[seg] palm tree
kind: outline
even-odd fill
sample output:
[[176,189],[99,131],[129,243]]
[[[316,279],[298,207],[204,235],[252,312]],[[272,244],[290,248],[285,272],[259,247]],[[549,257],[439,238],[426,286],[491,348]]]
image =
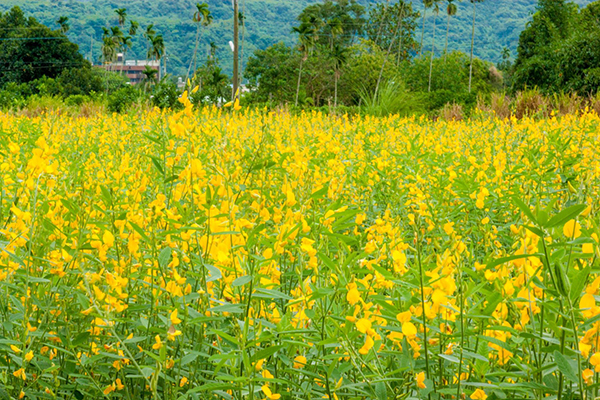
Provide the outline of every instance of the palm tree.
[[422,31],[420,47],[420,51],[419,52],[421,56],[423,53],[424,34],[425,30],[425,21],[426,13],[428,8],[432,7],[433,3],[433,0],[423,0],[423,7],[424,5],[423,14]]
[[156,83],[156,79],[158,71],[154,69],[149,66],[145,66],[145,69],[141,72],[144,76],[143,83],[144,81],[144,91],[147,91],[148,87],[148,85]]
[[203,26],[205,27],[211,24],[213,19],[208,7],[208,3],[196,3],[196,7],[197,9],[193,16],[193,21],[196,23],[197,27],[195,46],[193,56],[188,69],[186,80],[186,84],[189,79],[191,67],[193,62],[194,66],[194,70],[196,70],[197,50],[198,50],[200,34],[200,27]]
[[126,19],[127,14],[126,9],[127,8],[120,8],[113,11],[117,14],[118,22],[118,23],[121,28],[124,26]]
[[135,21],[131,20],[130,23],[129,34],[130,36],[134,36],[136,35],[139,28],[139,23]]
[[327,20],[327,24],[330,28],[330,45],[331,51],[333,51],[334,45],[334,44],[336,37],[343,34],[343,26],[341,21],[337,18],[334,18],[328,21]]
[[[116,57],[118,55],[116,54],[119,50],[122,54],[123,48],[123,39],[124,35],[119,26],[115,26],[110,28],[110,38],[113,42],[114,44],[115,55]],[[122,69],[118,72],[122,73]],[[117,59],[118,60],[113,60],[113,62],[119,60]]]
[[439,14],[439,1],[442,1],[440,0],[433,0],[434,13],[433,30],[432,44],[432,48],[430,56],[430,64],[429,77],[428,92],[431,92],[432,75],[433,65],[433,60],[435,53],[435,42],[436,24],[437,18]]
[[308,55],[312,50],[314,44],[312,40],[312,28],[308,23],[304,22],[298,27],[293,27],[293,32],[294,32],[299,34],[299,48],[302,53],[297,84],[297,90],[295,100],[295,106],[299,105],[298,104],[299,93],[304,62],[308,59]]
[[334,107],[337,108],[338,94],[338,82],[341,75],[341,70],[343,66],[347,60],[349,49],[336,44],[331,54],[332,58],[334,62]]
[[402,29],[404,20],[405,4],[398,2],[399,7],[398,18],[395,31],[393,36],[388,47],[387,52],[381,67],[375,89],[374,96],[376,97],[378,93],[384,70],[386,64],[389,56],[393,47],[395,41],[398,36],[400,37],[400,41],[398,49],[399,53],[401,51],[402,43],[401,41],[402,37]]
[[64,34],[65,33],[70,29],[70,26],[68,22],[69,18],[65,16],[61,16],[56,22],[60,27],[60,32]]
[[158,78],[160,81],[161,77],[161,72],[160,74],[161,65],[160,61],[164,53],[165,49],[163,36],[160,34],[156,34],[158,35],[153,36],[151,46],[148,53],[148,58],[152,59],[153,57],[158,63],[159,69]]
[[125,65],[126,56],[128,49],[130,49],[132,45],[132,37],[130,36],[125,36],[121,38],[121,48],[123,51],[122,66],[121,73],[123,72]]
[[154,24],[149,24],[143,34],[143,36],[146,40],[146,44],[147,48],[146,50],[146,54],[149,54],[150,50],[150,44],[152,43],[154,35],[157,33],[154,29]]
[[446,11],[447,11],[447,28],[445,44],[444,55],[444,62],[446,59],[448,46],[449,30],[450,24],[450,20],[452,16],[456,15],[457,11],[457,6],[454,2],[454,0],[448,0],[448,3]]
[[473,5],[473,12],[472,33],[471,44],[470,61],[469,84],[469,93],[471,92],[472,88],[472,79],[473,65],[474,43],[475,32],[476,10],[476,3],[481,2],[483,2],[483,0],[470,0],[470,1]]

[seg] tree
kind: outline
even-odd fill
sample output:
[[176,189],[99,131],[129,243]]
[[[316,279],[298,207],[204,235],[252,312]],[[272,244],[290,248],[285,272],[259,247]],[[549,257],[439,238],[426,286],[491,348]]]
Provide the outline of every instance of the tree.
[[483,0],[470,0],[470,1],[473,5],[473,12],[472,31],[471,44],[470,57],[470,61],[469,84],[469,93],[471,92],[472,88],[473,65],[474,44],[475,34],[476,11],[476,3],[481,2],[483,2]]
[[146,28],[143,34],[143,36],[146,41],[146,56],[147,60],[150,56],[148,55],[150,52],[150,47],[152,43],[154,36],[156,32],[154,28],[154,24],[149,24]]
[[308,23],[314,27],[314,32],[315,44],[324,47],[334,48],[332,44],[339,43],[342,47],[347,47],[352,44],[355,38],[363,33],[365,25],[365,8],[354,0],[326,0],[322,3],[313,4],[305,8],[297,18],[298,21]]
[[159,68],[158,79],[161,79],[160,67],[161,65],[160,61],[165,52],[164,39],[160,33],[156,35],[151,37],[151,46],[148,53],[148,58],[152,59],[153,58],[158,62]]
[[384,51],[389,48],[391,54],[396,54],[396,62],[399,63],[410,58],[410,52],[416,49],[418,45],[414,37],[419,13],[413,10],[411,3],[401,0],[390,5],[376,4],[370,8],[365,30],[367,38],[380,47]]
[[190,62],[186,78],[186,85],[190,76],[190,72],[193,62],[194,68],[196,71],[196,66],[197,52],[199,44],[200,32],[200,27],[202,26],[206,27],[212,23],[213,18],[206,3],[196,3],[196,10],[193,16],[193,20],[197,27],[196,31],[196,35],[195,46],[193,56]]
[[53,79],[60,75],[64,69],[91,67],[79,52],[78,46],[68,40],[64,33],[50,28],[40,23],[33,17],[26,18],[20,8],[16,6],[5,13],[0,13],[0,39],[9,39],[0,41],[0,87],[8,82],[27,83],[45,76]]
[[131,20],[130,22],[129,35],[132,36],[132,37],[136,35],[139,28],[139,23],[135,21]]
[[298,33],[299,37],[299,49],[302,54],[299,70],[297,85],[295,101],[295,106],[298,106],[298,103],[301,81],[303,65],[307,59],[314,46],[313,35],[311,24],[307,22],[303,22],[299,27],[293,27],[293,32]]
[[432,44],[432,48],[430,56],[430,64],[429,79],[428,90],[430,93],[431,89],[431,82],[433,66],[433,60],[435,53],[435,41],[436,25],[437,17],[439,14],[439,2],[442,0],[433,0],[434,16],[433,29]]
[[444,59],[446,59],[448,47],[449,30],[450,26],[450,21],[451,17],[456,15],[457,13],[457,5],[453,2],[456,0],[448,0],[447,9],[446,7],[447,17],[447,27],[445,43],[444,52]]
[[118,23],[121,28],[124,26],[126,19],[127,15],[126,8],[119,8],[113,11],[117,14]]
[[70,29],[70,26],[68,22],[69,18],[65,16],[61,16],[56,22],[60,27],[60,32],[64,34],[65,33]]
[[432,7],[433,3],[433,0],[423,0],[423,11],[422,30],[421,37],[419,54],[422,55],[423,53],[424,40],[425,26],[425,21],[426,13],[428,8]]
[[142,73],[144,76],[143,81],[144,87],[144,91],[147,92],[149,85],[153,85],[156,84],[158,71],[156,69],[149,67],[151,66],[146,65]]
[[211,50],[204,63],[196,70],[192,79],[192,85],[198,87],[198,91],[191,95],[193,103],[210,104],[216,104],[228,98],[230,94],[229,86],[230,80],[228,76],[224,74],[222,70],[219,66],[219,61],[216,55],[217,46],[212,43]]
[[334,92],[334,107],[338,108],[337,107],[338,97],[338,83],[341,73],[343,65],[346,63],[348,56],[348,48],[343,47],[339,45],[336,45],[331,53],[331,56],[333,60],[334,68],[334,83],[335,87]]

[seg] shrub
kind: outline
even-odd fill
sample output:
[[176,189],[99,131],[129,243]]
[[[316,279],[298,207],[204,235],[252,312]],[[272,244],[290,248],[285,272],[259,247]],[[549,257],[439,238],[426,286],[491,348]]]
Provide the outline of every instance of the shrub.
[[162,109],[177,109],[182,107],[182,104],[178,101],[179,97],[179,93],[176,84],[168,79],[168,77],[165,77],[156,85],[153,91],[152,102],[153,105]]
[[119,113],[124,111],[130,106],[138,100],[139,94],[135,88],[131,86],[125,86],[109,96],[108,99],[108,104],[107,106],[109,111]]
[[372,92],[368,92],[364,89],[360,92],[362,111],[368,115],[379,116],[384,116],[392,114],[406,115],[420,111],[422,107],[418,98],[414,95],[408,92],[403,82],[399,79],[385,81],[382,83],[377,93]]

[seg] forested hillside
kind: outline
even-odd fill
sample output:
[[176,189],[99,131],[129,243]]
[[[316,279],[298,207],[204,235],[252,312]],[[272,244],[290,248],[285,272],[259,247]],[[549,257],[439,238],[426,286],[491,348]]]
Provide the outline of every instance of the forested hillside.
[[[70,29],[67,33],[70,39],[79,44],[81,52],[88,58],[92,57],[95,62],[100,62],[102,27],[117,25],[117,17],[113,10],[120,7],[127,8],[128,18],[139,22],[142,28],[153,22],[156,30],[164,35],[167,58],[168,71],[175,74],[185,74],[194,46],[196,27],[192,20],[196,1],[192,0],[34,0],[4,0],[0,6],[0,11],[6,11],[15,5],[20,6],[26,14],[32,13],[41,23],[58,27],[56,20],[63,15],[69,18]],[[488,0],[477,5],[475,51],[476,56],[494,62],[499,61],[503,48],[507,46],[515,56],[519,34],[525,26],[535,8],[536,0]],[[246,17],[242,53],[245,61],[256,49],[262,49],[281,41],[292,44],[297,38],[290,32],[296,17],[308,4],[319,2],[318,0],[240,0],[241,9]],[[219,47],[217,52],[225,71],[229,72],[231,54],[228,43],[232,34],[232,10],[229,0],[207,0],[214,20],[210,26],[202,30],[200,51],[201,59],[207,54],[211,41]],[[449,49],[469,52],[473,5],[467,1],[463,1],[458,4],[458,14],[451,19],[449,29]],[[443,4],[436,20],[436,51],[442,51],[444,44],[447,25],[445,7]],[[145,58],[146,45],[139,33],[134,39],[127,58]],[[427,14],[424,39],[426,49],[431,50],[434,16],[431,10]],[[420,26],[416,32],[416,39],[420,42],[422,32]],[[421,10],[421,1],[413,1],[415,9]],[[377,2],[373,0],[360,0],[362,4],[368,5]],[[589,4],[592,0],[576,0],[579,5]]]

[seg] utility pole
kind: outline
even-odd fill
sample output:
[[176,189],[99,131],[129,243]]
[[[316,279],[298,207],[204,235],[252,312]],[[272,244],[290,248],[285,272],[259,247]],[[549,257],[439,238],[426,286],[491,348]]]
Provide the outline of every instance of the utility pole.
[[234,27],[233,31],[234,35],[233,44],[233,83],[232,100],[234,101],[238,92],[239,84],[239,45],[239,13],[238,0],[233,0],[234,22]]

